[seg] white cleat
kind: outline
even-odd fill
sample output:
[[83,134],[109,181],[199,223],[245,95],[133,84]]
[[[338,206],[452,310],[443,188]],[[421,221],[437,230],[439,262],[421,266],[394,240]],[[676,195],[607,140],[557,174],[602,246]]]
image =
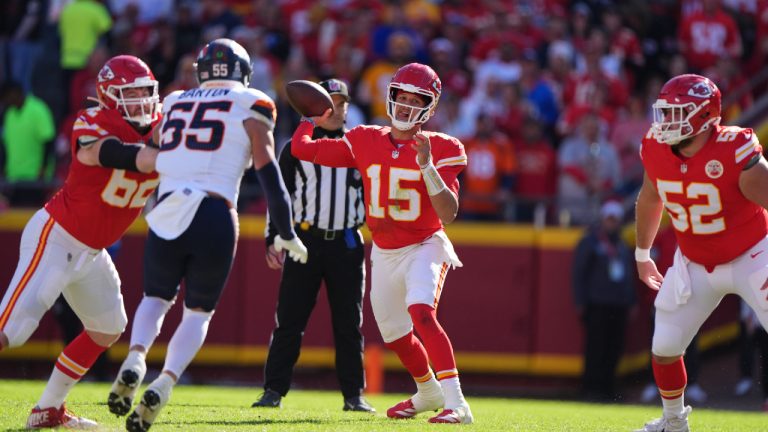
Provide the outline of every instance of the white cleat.
[[636,430],[635,432],[689,432],[688,417],[692,409],[690,406],[685,406],[683,413],[678,416],[663,416],[660,418],[645,424],[644,428]]
[[169,401],[172,387],[167,388],[167,392],[162,389],[153,382],[144,393],[140,402],[134,411],[130,414],[126,420],[126,430],[130,432],[145,432],[149,430],[162,409]]
[[137,353],[131,352],[122,364],[117,377],[113,383],[109,394],[107,403],[110,411],[115,415],[122,416],[127,415],[132,406],[133,401],[146,373],[146,364],[143,357]]
[[446,408],[439,414],[429,419],[429,423],[467,424],[473,424],[473,417],[469,406],[466,402],[461,405],[452,409]]

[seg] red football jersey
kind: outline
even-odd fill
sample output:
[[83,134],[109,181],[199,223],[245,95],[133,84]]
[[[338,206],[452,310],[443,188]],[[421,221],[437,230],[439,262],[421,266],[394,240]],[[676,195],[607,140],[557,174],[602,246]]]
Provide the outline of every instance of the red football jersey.
[[[140,213],[148,198],[156,188],[159,182],[157,173],[147,174],[98,166],[87,166],[77,160],[78,138],[85,136],[91,136],[99,139],[112,134],[125,143],[146,143],[151,135],[151,130],[145,135],[141,135],[124,120],[118,111],[98,108],[91,108],[80,112],[74,125],[71,140],[72,160],[64,186],[46,203],[45,207],[52,217],[58,223],[70,234],[87,246],[98,249],[109,246],[119,239]],[[154,127],[161,119],[157,119],[152,126]]]
[[[337,167],[355,167],[362,175],[364,183],[364,198],[366,206],[366,222],[378,247],[385,249],[394,249],[419,243],[444,227],[433,207],[416,160],[416,151],[410,147],[414,140],[398,142],[390,136],[390,127],[372,126],[359,126],[348,131],[342,139],[320,139],[311,141],[312,125],[308,122],[302,122],[294,134],[292,142],[292,153],[299,159],[323,165]],[[425,135],[430,138],[432,159],[435,166],[448,188],[458,196],[459,184],[457,176],[467,164],[467,158],[463,146],[459,140],[444,134],[424,131]]]
[[693,157],[686,159],[673,154],[671,146],[657,142],[649,132],[643,140],[640,152],[646,172],[657,190],[671,219],[681,251],[692,261],[707,266],[714,266],[732,261],[768,234],[768,211],[744,197],[739,187],[739,177],[745,165],[754,157],[762,153],[762,148],[752,130],[731,126],[717,126],[704,146]]

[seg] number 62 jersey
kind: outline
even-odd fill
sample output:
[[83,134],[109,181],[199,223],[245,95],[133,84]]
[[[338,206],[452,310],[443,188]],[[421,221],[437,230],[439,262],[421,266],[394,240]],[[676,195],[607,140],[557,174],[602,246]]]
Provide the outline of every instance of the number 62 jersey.
[[742,254],[768,234],[768,211],[744,197],[739,186],[739,178],[744,168],[762,154],[762,148],[752,130],[733,126],[716,126],[704,146],[692,157],[687,159],[673,153],[672,146],[657,142],[649,132],[643,140],[640,153],[647,175],[659,194],[671,219],[681,251],[690,260],[708,267],[730,262]]
[[223,82],[219,85],[211,86],[170,93],[163,101],[163,122],[161,130],[161,148],[157,159],[156,168],[160,176],[159,195],[188,186],[204,191],[218,193],[235,206],[243,173],[252,164],[251,141],[243,125],[244,119],[253,118],[265,124],[272,131],[276,117],[275,105],[271,99],[261,91],[244,87],[236,83]]
[[[72,160],[64,186],[46,203],[45,208],[54,220],[71,235],[84,244],[95,249],[108,247],[118,240],[140,213],[148,198],[154,191],[158,183],[156,172],[148,174],[99,166],[90,166],[82,164],[77,158],[78,140],[84,137],[93,137],[99,139],[112,134],[124,143],[146,143],[151,135],[151,128],[143,135],[128,124],[117,110],[96,107],[80,111],[74,124],[71,139]],[[161,120],[157,119],[152,124],[153,128]]]

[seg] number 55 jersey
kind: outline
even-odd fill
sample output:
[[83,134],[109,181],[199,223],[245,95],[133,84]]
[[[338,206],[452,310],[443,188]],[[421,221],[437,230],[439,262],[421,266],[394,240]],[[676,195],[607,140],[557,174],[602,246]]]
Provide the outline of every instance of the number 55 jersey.
[[671,219],[682,253],[692,261],[710,267],[729,262],[742,254],[768,234],[768,211],[744,197],[739,186],[739,178],[743,170],[755,163],[762,153],[762,148],[752,130],[731,126],[716,126],[704,146],[693,157],[688,158],[675,154],[672,146],[657,142],[649,132],[643,140],[640,152],[647,175],[659,194]]
[[140,213],[148,198],[158,185],[158,177],[156,173],[147,174],[105,167],[83,165],[77,158],[78,142],[89,137],[100,139],[110,135],[116,136],[123,143],[146,143],[151,136],[152,129],[161,119],[155,120],[143,136],[127,123],[118,110],[98,108],[82,110],[74,124],[71,139],[72,160],[64,186],[46,203],[45,208],[54,220],[71,235],[84,244],[95,249],[101,249],[111,245],[119,239]]
[[245,170],[252,164],[251,141],[243,125],[244,119],[253,118],[265,124],[271,132],[274,127],[276,111],[273,101],[261,91],[223,82],[219,85],[209,82],[206,87],[174,92],[168,95],[163,102],[163,112],[164,120],[161,131],[161,147],[155,167],[161,176],[159,195],[189,186],[204,191],[216,193],[236,205],[241,179]]

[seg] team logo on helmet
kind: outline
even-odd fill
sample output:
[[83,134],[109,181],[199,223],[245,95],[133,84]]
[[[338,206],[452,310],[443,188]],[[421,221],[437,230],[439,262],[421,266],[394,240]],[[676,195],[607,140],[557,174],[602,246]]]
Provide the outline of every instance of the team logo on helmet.
[[707,176],[713,179],[717,179],[723,175],[724,168],[721,162],[717,160],[710,160],[705,167],[705,171]]
[[698,82],[689,88],[688,95],[691,96],[701,98],[708,98],[712,96],[713,92],[712,88],[705,82]]
[[99,82],[103,82],[111,80],[115,78],[115,75],[111,68],[107,65],[105,65],[101,70],[98,75],[98,80]]

